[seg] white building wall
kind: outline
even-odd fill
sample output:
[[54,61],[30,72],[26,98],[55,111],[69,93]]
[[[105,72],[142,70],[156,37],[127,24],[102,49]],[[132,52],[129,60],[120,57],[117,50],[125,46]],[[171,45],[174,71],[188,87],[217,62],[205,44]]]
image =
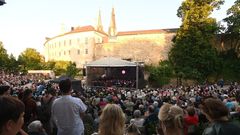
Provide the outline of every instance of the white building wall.
[[44,52],[46,61],[70,61],[75,62],[78,68],[82,68],[84,64],[89,63],[87,62],[93,61],[94,51],[94,47],[96,43],[100,42],[102,43],[104,35],[98,33],[94,31],[89,31],[91,32],[72,33],[57,37],[54,38],[46,42],[44,46]]

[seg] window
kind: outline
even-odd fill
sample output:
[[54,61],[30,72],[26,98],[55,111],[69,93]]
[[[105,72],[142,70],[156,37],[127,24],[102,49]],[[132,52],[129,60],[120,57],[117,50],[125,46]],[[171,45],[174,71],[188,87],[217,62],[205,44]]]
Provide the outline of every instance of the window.
[[59,52],[59,56],[61,56],[61,52]]
[[66,52],[64,50],[64,55],[66,55]]
[[86,36],[85,40],[85,44],[88,44],[88,38]]
[[80,38],[78,38],[77,41],[78,44],[80,44]]
[[69,50],[68,52],[70,56],[71,52],[71,51]]
[[64,39],[64,46],[66,46],[66,41]]
[[71,40],[69,40],[69,45],[71,45]]
[[85,49],[85,54],[88,54],[88,49]]
[[77,54],[80,55],[80,49],[78,49]]

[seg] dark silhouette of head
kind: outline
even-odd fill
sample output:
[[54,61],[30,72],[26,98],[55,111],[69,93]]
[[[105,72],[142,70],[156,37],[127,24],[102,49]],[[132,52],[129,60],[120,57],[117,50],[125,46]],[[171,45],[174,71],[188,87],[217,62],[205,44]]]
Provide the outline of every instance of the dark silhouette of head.
[[71,91],[71,80],[69,79],[64,79],[66,80],[61,80],[59,84],[60,91],[64,94],[65,94]]

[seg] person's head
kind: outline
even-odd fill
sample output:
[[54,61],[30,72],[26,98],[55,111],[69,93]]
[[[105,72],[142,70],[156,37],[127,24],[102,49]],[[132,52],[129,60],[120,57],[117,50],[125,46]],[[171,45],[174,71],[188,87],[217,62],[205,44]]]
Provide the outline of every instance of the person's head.
[[16,135],[17,133],[21,129],[24,122],[24,113],[25,107],[23,103],[19,100],[10,96],[0,96],[0,134]]
[[141,114],[141,111],[139,110],[135,110],[133,114],[134,117],[136,118],[140,118]]
[[122,110],[118,105],[114,104],[107,104],[104,108],[100,117],[99,130],[99,135],[123,135],[124,133],[125,120],[125,116]]
[[195,111],[194,107],[190,106],[188,107],[186,108],[188,109],[186,109],[189,116],[194,116],[195,115]]
[[6,85],[1,85],[0,88],[0,96],[3,95],[10,95],[10,86]]
[[152,105],[151,104],[148,108],[148,112],[150,113],[154,113],[155,109],[154,111],[154,106]]
[[45,93],[46,95],[51,94],[52,96],[56,96],[56,90],[54,88],[50,88],[48,89],[47,89]]
[[160,120],[161,128],[164,134],[174,133],[176,132],[181,135],[183,132],[183,123],[184,125],[183,119],[183,115],[184,115],[183,111],[180,107],[166,103],[160,109],[158,116],[159,120]]
[[221,100],[212,98],[207,98],[209,99],[204,100],[200,106],[200,108],[202,112],[207,118],[208,120],[212,122],[215,121],[222,121],[226,120],[227,117],[229,113],[228,109],[223,103]]
[[28,98],[32,97],[32,90],[30,89],[26,89],[23,93],[23,100],[27,99]]
[[28,131],[29,133],[36,132],[34,133],[39,133],[43,132],[43,128],[42,123],[38,120],[36,120],[32,122],[28,125]]
[[72,88],[71,84],[71,80],[69,79],[64,79],[66,80],[61,80],[59,84],[60,91],[64,94],[69,93],[71,90],[71,86]]

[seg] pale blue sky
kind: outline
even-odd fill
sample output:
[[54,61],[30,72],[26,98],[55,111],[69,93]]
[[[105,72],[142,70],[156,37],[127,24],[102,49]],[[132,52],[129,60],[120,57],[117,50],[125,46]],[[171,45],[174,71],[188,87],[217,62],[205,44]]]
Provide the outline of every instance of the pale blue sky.
[[[60,33],[62,24],[64,24],[66,29],[69,30],[71,26],[80,26],[91,25],[95,26],[99,9],[101,10],[102,20],[104,29],[107,30],[110,23],[110,16],[112,7],[116,8],[115,9],[117,30],[120,31],[153,29],[170,28],[178,28],[181,23],[180,19],[176,15],[178,7],[180,6],[183,0],[4,0],[8,3],[0,8],[0,41],[2,41],[9,54],[12,53],[16,56],[28,47],[35,48],[42,53],[43,51],[43,44],[45,41],[45,37],[53,37]],[[219,11],[214,11],[213,17],[216,17],[218,21],[222,20],[226,15],[226,10],[232,6],[235,0],[224,0],[226,1]]]

